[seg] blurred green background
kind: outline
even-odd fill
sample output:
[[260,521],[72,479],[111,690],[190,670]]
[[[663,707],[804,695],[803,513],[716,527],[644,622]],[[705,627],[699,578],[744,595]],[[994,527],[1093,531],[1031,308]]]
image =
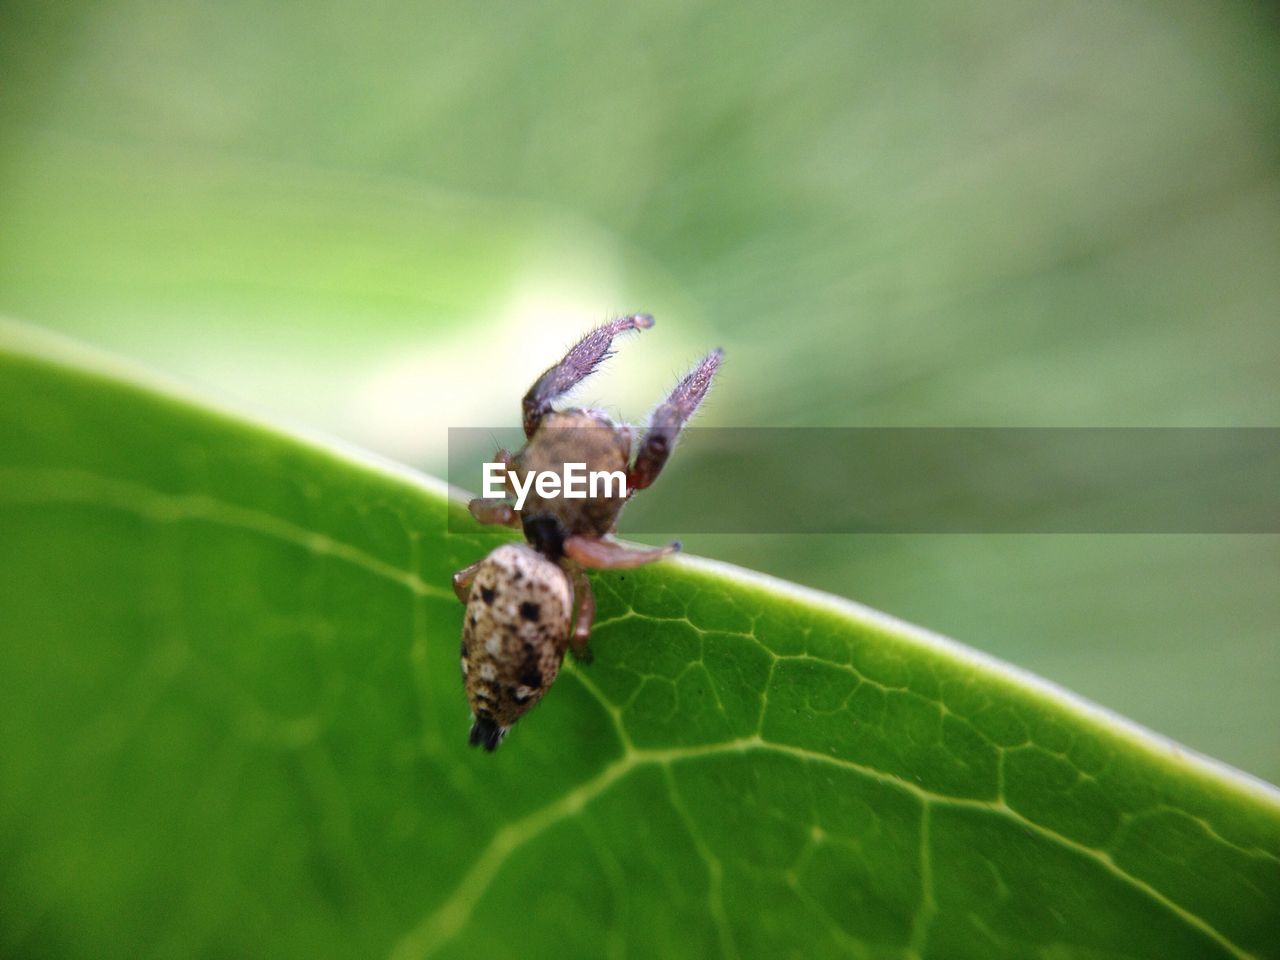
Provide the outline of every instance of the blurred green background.
[[[0,310],[128,355],[242,405],[442,473],[447,426],[514,424],[525,385],[577,335],[609,314],[643,308],[660,319],[579,396],[640,419],[688,362],[713,343],[729,356],[703,425],[1280,425],[1280,23],[1269,5],[1242,3],[735,4],[731,3],[147,3],[3,4],[0,14]],[[949,634],[1057,681],[1188,744],[1272,780],[1280,780],[1280,542],[1268,536],[942,536],[782,537],[686,537],[686,547],[848,596]]]

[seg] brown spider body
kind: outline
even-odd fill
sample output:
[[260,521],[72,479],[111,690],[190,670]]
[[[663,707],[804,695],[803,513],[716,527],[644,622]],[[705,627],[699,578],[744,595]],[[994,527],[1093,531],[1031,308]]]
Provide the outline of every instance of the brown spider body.
[[500,450],[498,457],[523,488],[529,477],[552,473],[566,479],[566,464],[582,464],[586,473],[617,473],[624,481],[607,494],[573,497],[545,494],[531,486],[519,511],[504,500],[472,499],[468,509],[479,522],[522,527],[528,544],[506,544],[454,575],[454,589],[466,608],[460,657],[464,686],[474,719],[469,742],[492,752],[513,724],[539,701],[558,674],[566,650],[572,648],[581,661],[589,661],[588,645],[595,603],[584,568],[621,569],[649,563],[678,550],[678,543],[650,550],[626,547],[611,538],[621,509],[633,493],[650,485],[663,468],[681,428],[704,398],[721,358],[720,350],[707,355],[656,410],[633,461],[631,427],[613,423],[602,411],[582,409],[554,410],[550,404],[590,374],[607,355],[613,338],[624,331],[649,328],[654,322],[647,314],[621,317],[589,333],[534,383],[522,402],[527,443],[513,455]]
[[[565,463],[583,463],[587,472],[595,471],[630,473],[631,431],[628,426],[615,424],[604,414],[596,410],[571,409],[551,413],[544,417],[532,438],[511,460],[511,470],[522,478],[548,471],[564,476]],[[554,517],[566,536],[583,535],[601,537],[614,531],[620,511],[626,502],[626,497],[590,497],[579,499],[560,496],[543,498],[531,487],[522,512],[527,516]]]

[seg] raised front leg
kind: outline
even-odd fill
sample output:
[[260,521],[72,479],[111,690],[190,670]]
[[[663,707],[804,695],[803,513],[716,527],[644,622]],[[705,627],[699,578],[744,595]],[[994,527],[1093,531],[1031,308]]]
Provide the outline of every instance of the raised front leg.
[[629,477],[628,490],[632,491],[646,488],[657,478],[668,458],[683,425],[692,415],[707,393],[714,374],[722,358],[722,352],[717,349],[708,354],[692,371],[677,384],[668,398],[654,412]]
[[564,554],[582,566],[593,569],[626,569],[638,567],[662,558],[679,550],[680,542],[674,542],[663,547],[638,549],[622,545],[616,541],[578,536],[571,536],[564,540]]
[[570,645],[577,660],[582,663],[589,664],[593,658],[588,646],[595,614],[595,599],[589,579],[583,571],[579,570],[574,577],[574,590],[578,600],[578,607],[573,631],[570,636]]
[[464,604],[468,603],[471,585],[484,559],[465,566],[455,573],[452,579],[453,588],[459,600]]
[[533,385],[523,399],[523,424],[526,437],[532,437],[544,416],[551,411],[552,402],[567,392],[595,370],[608,355],[612,339],[622,332],[653,327],[653,318],[646,314],[635,314],[617,318],[590,332],[569,350],[561,361],[544,372]]

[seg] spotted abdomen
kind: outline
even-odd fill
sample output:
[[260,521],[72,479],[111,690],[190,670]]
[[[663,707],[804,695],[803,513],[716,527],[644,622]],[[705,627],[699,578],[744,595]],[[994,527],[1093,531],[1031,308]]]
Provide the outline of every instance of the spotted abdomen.
[[511,725],[538,702],[557,676],[568,643],[573,598],[567,578],[560,567],[525,544],[513,543],[496,548],[481,564],[472,584],[466,608],[461,649],[461,665],[465,689],[476,721],[471,734],[472,742],[493,750]]

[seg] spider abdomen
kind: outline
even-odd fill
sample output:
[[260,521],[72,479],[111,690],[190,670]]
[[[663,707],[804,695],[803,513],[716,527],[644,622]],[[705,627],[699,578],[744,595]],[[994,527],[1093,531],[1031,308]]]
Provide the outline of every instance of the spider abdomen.
[[568,580],[560,567],[523,543],[511,543],[497,548],[480,564],[468,595],[460,655],[465,688],[476,722],[472,732],[472,741],[493,749],[511,725],[538,702],[556,678],[568,644],[573,599]]

